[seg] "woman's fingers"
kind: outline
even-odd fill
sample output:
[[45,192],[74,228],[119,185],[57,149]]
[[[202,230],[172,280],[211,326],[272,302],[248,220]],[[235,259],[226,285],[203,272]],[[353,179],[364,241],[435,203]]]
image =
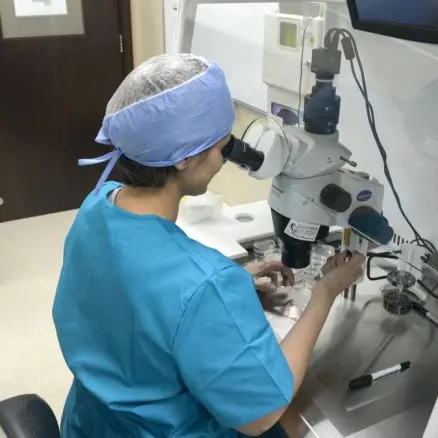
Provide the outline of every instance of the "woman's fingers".
[[262,275],[271,275],[276,273],[280,273],[282,277],[282,285],[286,286],[294,284],[294,275],[292,269],[285,266],[279,261],[268,261],[263,264],[262,269]]
[[281,272],[283,280],[283,286],[293,286],[295,282],[295,278],[292,269],[289,268],[283,265],[282,264],[282,268]]
[[276,308],[283,307],[293,301],[287,293],[281,293],[283,292],[275,293],[265,293],[258,291],[258,295],[263,308],[266,310],[271,311]]
[[261,278],[263,279],[255,279],[254,282],[256,290],[267,294],[275,293],[277,290],[277,286],[271,281]]
[[335,255],[329,258],[324,266],[323,265],[322,272],[324,276],[334,269],[345,264],[345,263],[350,255],[348,251],[343,251],[345,252],[335,254]]

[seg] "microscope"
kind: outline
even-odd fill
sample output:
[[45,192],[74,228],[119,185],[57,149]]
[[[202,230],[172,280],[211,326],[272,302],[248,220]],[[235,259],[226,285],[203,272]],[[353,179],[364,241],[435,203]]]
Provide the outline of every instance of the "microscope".
[[259,179],[273,178],[268,203],[271,209],[274,229],[283,249],[282,263],[290,268],[299,269],[307,267],[310,263],[312,244],[327,237],[330,227],[336,226],[344,228],[343,248],[352,252],[358,251],[366,255],[370,241],[384,246],[391,240],[394,233],[382,213],[384,187],[375,179],[364,173],[351,170],[357,165],[351,159],[352,152],[339,142],[338,124],[340,115],[341,99],[337,94],[333,82],[336,75],[340,73],[342,52],[336,48],[320,47],[312,50],[311,70],[316,80],[311,92],[304,99],[303,126],[299,126],[291,117],[280,117],[281,111],[275,117],[272,113],[264,123],[260,121],[250,126],[242,141],[233,137],[223,151],[224,158],[246,169],[252,177]]

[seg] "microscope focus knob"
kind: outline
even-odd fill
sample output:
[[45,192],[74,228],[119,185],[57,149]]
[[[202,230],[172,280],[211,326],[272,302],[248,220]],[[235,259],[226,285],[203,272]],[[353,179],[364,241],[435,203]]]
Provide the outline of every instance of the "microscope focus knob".
[[393,229],[389,224],[388,220],[380,213],[368,206],[363,206],[356,209],[352,212],[348,221],[349,224],[353,229],[369,239],[382,245],[385,245],[389,243],[393,237],[394,233]]
[[320,200],[323,205],[339,213],[343,213],[351,207],[352,203],[352,198],[350,194],[345,190],[341,187],[335,184],[330,184],[322,189],[320,196]]

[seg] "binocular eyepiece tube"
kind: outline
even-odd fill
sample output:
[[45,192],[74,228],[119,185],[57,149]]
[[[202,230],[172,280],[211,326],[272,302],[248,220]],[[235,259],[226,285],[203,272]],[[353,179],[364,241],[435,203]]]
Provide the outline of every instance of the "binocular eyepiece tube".
[[232,135],[230,140],[222,150],[222,154],[225,160],[229,161],[249,170],[255,171],[259,170],[262,165],[264,161],[264,154],[261,152],[253,148],[247,143],[239,139]]

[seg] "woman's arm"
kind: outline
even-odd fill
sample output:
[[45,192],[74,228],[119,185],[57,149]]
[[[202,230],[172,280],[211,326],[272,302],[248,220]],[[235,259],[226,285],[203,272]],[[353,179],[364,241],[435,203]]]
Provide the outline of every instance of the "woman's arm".
[[[353,256],[350,261],[346,262],[347,254],[340,254],[331,260],[333,269],[320,281],[316,285],[309,303],[300,319],[284,339],[281,344],[281,348],[294,377],[294,394],[296,394],[302,383],[310,361],[311,355],[317,339],[327,318],[336,296],[356,281],[361,276],[364,257],[358,254]],[[289,407],[285,406],[276,411],[250,424],[237,428],[239,432],[252,436],[257,436],[273,427]]]

